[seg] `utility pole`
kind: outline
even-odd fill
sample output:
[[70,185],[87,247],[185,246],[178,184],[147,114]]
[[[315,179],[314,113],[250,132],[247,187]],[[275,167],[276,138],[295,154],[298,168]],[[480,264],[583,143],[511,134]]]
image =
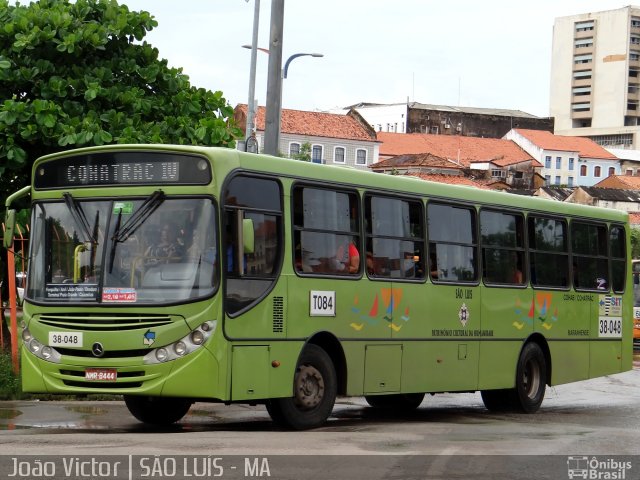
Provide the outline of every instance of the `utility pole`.
[[245,146],[244,150],[248,151],[250,140],[250,138],[254,136],[254,128],[256,112],[255,91],[256,64],[257,62],[257,46],[259,27],[260,0],[254,0],[255,4],[254,7],[253,30],[251,52],[250,75],[249,89],[247,111],[247,118],[245,134]]
[[282,86],[282,56],[283,34],[284,12],[284,0],[272,0],[271,7],[271,14],[270,37],[267,92],[265,122],[264,152],[268,154],[277,155],[279,150],[280,128],[280,122]]

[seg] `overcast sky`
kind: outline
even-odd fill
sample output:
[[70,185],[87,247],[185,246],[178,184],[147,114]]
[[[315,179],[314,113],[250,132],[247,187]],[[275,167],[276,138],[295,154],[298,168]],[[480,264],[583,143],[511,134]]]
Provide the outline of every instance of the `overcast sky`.
[[[325,110],[361,102],[394,103],[409,100],[424,103],[521,110],[539,116],[549,116],[548,104],[553,23],[556,17],[621,8],[629,4],[614,0],[344,0],[285,0],[283,63],[290,55],[301,52],[316,52],[324,54],[323,58],[301,57],[291,62],[283,88],[283,107],[305,110]],[[240,47],[251,42],[255,0],[119,0],[133,10],[146,10],[154,15],[159,24],[146,38],[172,66],[182,67],[194,86],[222,91],[229,104],[248,103],[250,51]],[[256,95],[260,105],[265,105],[267,85],[268,55],[258,51]],[[269,48],[271,0],[261,0],[259,47]]]

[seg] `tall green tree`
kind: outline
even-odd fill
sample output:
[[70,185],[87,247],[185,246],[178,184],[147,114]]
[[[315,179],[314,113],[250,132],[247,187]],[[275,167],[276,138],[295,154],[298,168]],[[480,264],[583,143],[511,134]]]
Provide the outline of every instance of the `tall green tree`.
[[160,59],[158,50],[142,40],[158,24],[147,11],[134,12],[112,0],[39,0],[26,5],[9,5],[7,0],[0,0],[0,138],[0,199],[28,183],[32,163],[39,156],[64,149],[111,143],[167,143],[233,146],[242,133],[233,123],[233,110],[220,91],[214,92],[192,86],[181,68],[170,68],[166,60]]

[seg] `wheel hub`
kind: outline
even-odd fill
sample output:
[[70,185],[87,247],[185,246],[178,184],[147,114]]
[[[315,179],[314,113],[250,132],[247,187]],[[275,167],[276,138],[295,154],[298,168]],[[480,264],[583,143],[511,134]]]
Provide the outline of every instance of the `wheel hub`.
[[305,409],[311,409],[317,406],[321,402],[324,395],[324,391],[325,387],[323,378],[320,372],[312,366],[308,365],[301,365],[297,371],[295,381],[295,400],[298,405]]

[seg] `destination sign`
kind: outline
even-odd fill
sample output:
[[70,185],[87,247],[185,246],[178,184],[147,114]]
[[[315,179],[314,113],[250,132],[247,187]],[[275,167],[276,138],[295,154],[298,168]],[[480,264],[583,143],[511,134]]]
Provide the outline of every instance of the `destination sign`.
[[212,181],[210,164],[204,157],[160,152],[129,151],[131,152],[105,152],[73,156],[56,159],[38,165],[35,172],[34,185],[36,189],[47,189],[71,187],[93,186],[156,185],[160,184],[203,185]]

